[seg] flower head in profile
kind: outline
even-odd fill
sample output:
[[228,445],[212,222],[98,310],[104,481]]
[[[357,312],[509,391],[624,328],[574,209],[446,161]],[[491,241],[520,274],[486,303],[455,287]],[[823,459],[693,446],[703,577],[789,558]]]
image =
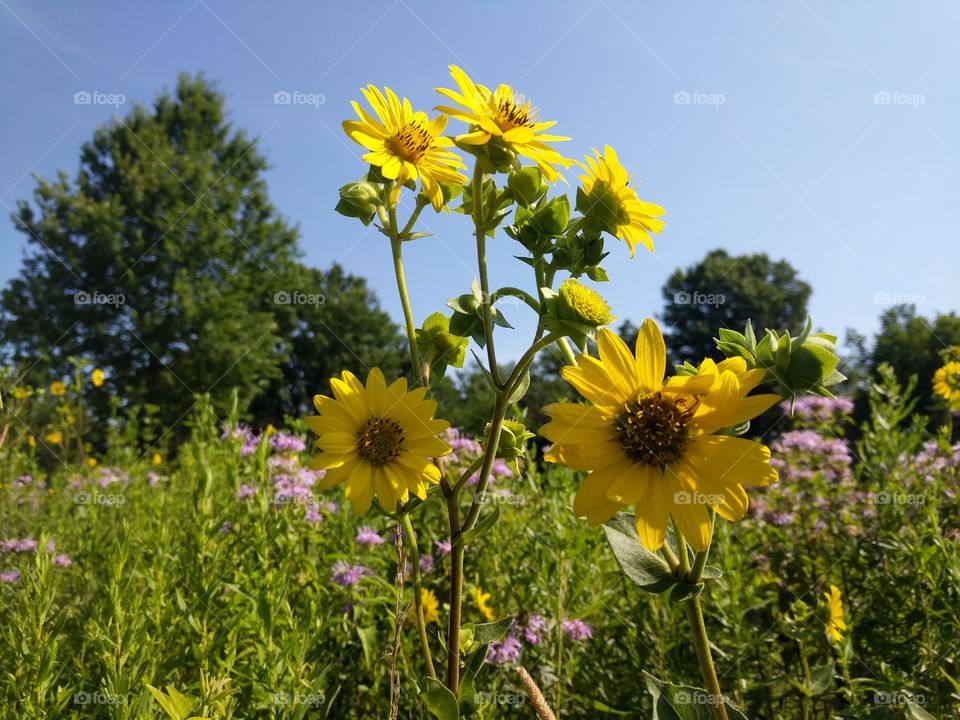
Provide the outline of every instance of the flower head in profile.
[[91,374],[91,381],[94,387],[100,388],[104,383],[105,376],[103,371],[99,368],[95,368]]
[[960,362],[954,361],[950,361],[936,371],[933,377],[933,389],[935,393],[939,395],[952,405],[956,404],[960,406]]
[[636,527],[641,542],[652,551],[663,546],[669,519],[673,518],[694,549],[703,551],[711,537],[710,507],[726,520],[738,520],[744,516],[749,502],[743,486],[764,486],[777,480],[777,472],[768,463],[770,451],[759,442],[713,433],[743,423],[765,411],[780,399],[777,395],[746,396],[764,378],[764,370],[748,371],[744,361],[705,362],[697,375],[675,376],[665,382],[666,348],[659,327],[649,318],[641,326],[634,353],[612,331],[600,329],[598,339],[599,359],[581,354],[576,365],[563,368],[560,373],[590,404],[558,403],[543,408],[551,420],[540,431],[553,444],[544,459],[590,473],[575,496],[574,511],[596,525],[609,519],[624,505],[636,505]]
[[420,387],[408,392],[406,379],[402,378],[387,386],[382,371],[374,367],[367,376],[366,386],[348,370],[330,381],[334,397],[318,395],[313,398],[319,415],[306,418],[306,424],[317,436],[316,445],[322,452],[311,464],[312,470],[327,470],[319,485],[323,490],[345,482],[345,495],[352,503],[356,514],[364,514],[376,497],[386,511],[393,512],[413,495],[425,500],[428,485],[440,483],[440,472],[431,459],[450,453],[450,446],[437,436],[449,427],[446,421],[432,418],[437,404],[425,398],[426,388]]
[[479,588],[472,588],[471,595],[474,601],[475,606],[481,614],[487,621],[492,622],[496,619],[494,611],[488,604],[491,597],[490,593],[484,592]]
[[50,385],[49,390],[50,394],[54,396],[61,396],[65,394],[66,388],[63,382],[59,381],[55,381]]
[[438,612],[439,608],[439,602],[437,596],[432,590],[425,588],[421,588],[421,602],[424,618],[424,622],[428,624],[439,620],[439,616]]
[[824,593],[825,602],[828,609],[829,615],[826,631],[827,638],[834,643],[840,643],[843,639],[843,633],[847,628],[844,618],[844,613],[840,590],[837,586],[831,585],[828,592]]
[[371,84],[361,91],[377,117],[367,112],[355,100],[351,103],[360,120],[343,121],[343,129],[349,137],[369,151],[363,157],[364,161],[379,167],[383,177],[396,181],[390,200],[395,204],[403,183],[420,179],[423,191],[438,212],[444,204],[440,183],[465,184],[468,178],[456,171],[465,167],[459,156],[447,149],[453,145],[451,140],[441,135],[446,125],[447,117],[442,114],[430,121],[425,113],[413,110],[408,98],[400,99],[389,87],[382,91]]
[[27,398],[30,394],[30,392],[27,388],[18,386],[13,389],[12,394],[15,399],[23,399]]
[[61,444],[63,440],[63,433],[60,431],[53,431],[44,436],[47,443],[54,444]]
[[437,92],[456,103],[460,107],[438,106],[438,110],[469,124],[471,131],[456,138],[459,143],[471,145],[484,145],[493,140],[500,143],[507,149],[527,158],[536,164],[547,181],[554,183],[561,176],[554,166],[568,167],[575,164],[574,160],[562,156],[547,143],[570,140],[568,137],[547,134],[542,132],[556,125],[556,121],[541,121],[536,110],[530,102],[516,94],[510,86],[501,83],[493,92],[487,86],[475,84],[458,66],[450,65],[449,69],[452,77],[458,87],[458,91],[444,88],[436,88]]
[[579,177],[583,186],[578,193],[577,206],[585,216],[601,225],[604,229],[627,243],[632,258],[635,253],[635,246],[640,242],[652,251],[654,246],[649,233],[660,233],[666,223],[658,218],[666,212],[660,206],[640,200],[635,189],[629,185],[630,179],[626,169],[622,166],[614,149],[607,144],[602,155],[597,149],[593,150],[595,157],[585,156],[586,164],[581,164],[587,173]]

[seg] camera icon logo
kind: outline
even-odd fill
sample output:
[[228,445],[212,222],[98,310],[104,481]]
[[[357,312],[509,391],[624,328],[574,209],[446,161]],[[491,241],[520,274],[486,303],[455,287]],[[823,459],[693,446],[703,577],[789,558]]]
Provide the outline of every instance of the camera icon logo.
[[78,91],[73,94],[73,103],[77,105],[88,105],[92,103],[92,94],[87,91]]
[[274,93],[273,98],[274,104],[279,105],[287,105],[291,104],[292,100],[292,96],[290,92],[286,91],[279,91]]

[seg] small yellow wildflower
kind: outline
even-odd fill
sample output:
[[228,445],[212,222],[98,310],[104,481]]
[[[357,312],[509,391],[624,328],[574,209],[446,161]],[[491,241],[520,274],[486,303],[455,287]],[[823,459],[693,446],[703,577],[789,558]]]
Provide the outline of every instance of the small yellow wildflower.
[[846,630],[847,626],[844,619],[844,614],[840,591],[835,585],[831,585],[829,591],[823,594],[829,611],[829,619],[826,630],[826,635],[831,642],[838,643],[842,642],[843,638],[842,631]]
[[104,373],[101,369],[97,368],[92,371],[91,376],[91,381],[94,387],[100,388],[104,383]]
[[88,457],[86,461],[87,466],[91,468],[95,468],[96,467],[98,463],[96,459],[92,457]]
[[480,588],[475,588],[470,591],[476,607],[486,620],[490,622],[494,621],[496,618],[494,610],[487,604],[491,597],[490,593],[484,593]]
[[29,391],[27,388],[19,387],[15,387],[12,394],[15,399],[26,399],[29,395]]
[[942,397],[949,403],[960,403],[960,362],[952,361],[947,363],[936,371],[933,377],[933,388],[934,392]]
[[151,460],[151,466],[159,466],[162,462],[162,456],[158,453],[154,453]]
[[59,381],[54,381],[50,386],[49,390],[52,396],[61,396],[65,394],[66,390],[65,384]]
[[439,617],[438,611],[439,607],[439,602],[437,597],[431,589],[421,588],[421,602],[423,610],[424,620],[427,624],[438,621]]
[[63,439],[63,435],[61,431],[52,431],[45,436],[46,441],[51,444],[58,444],[62,443]]

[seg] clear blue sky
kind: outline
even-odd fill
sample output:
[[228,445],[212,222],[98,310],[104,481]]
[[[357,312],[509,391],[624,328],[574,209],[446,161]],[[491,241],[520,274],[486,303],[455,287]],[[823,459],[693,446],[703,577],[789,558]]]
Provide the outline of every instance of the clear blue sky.
[[[389,85],[425,109],[439,102],[431,88],[449,83],[446,66],[454,61],[484,84],[511,83],[571,138],[565,153],[579,158],[593,146],[613,145],[641,184],[641,196],[667,208],[667,227],[652,255],[641,250],[632,262],[621,244],[612,244],[610,283],[602,289],[619,316],[639,320],[662,309],[659,288],[673,268],[690,264],[716,246],[738,253],[760,251],[790,261],[815,288],[810,307],[818,326],[840,331],[848,325],[870,333],[888,298],[914,296],[924,314],[957,309],[960,253],[960,3],[778,0],[729,3],[577,2],[305,2],[261,3],[219,0],[77,3],[0,0],[0,104],[0,210],[5,215],[35,186],[30,173],[76,172],[79,145],[112,115],[174,83],[179,71],[203,71],[225,91],[234,122],[256,136],[272,165],[268,178],[272,199],[286,218],[300,225],[307,261],[322,268],[335,261],[367,277],[395,318],[399,315],[385,238],[333,213],[337,187],[363,173],[359,150],[343,137],[339,125],[362,84]],[[408,248],[409,273],[430,280],[414,285],[413,301],[418,320],[442,306],[446,297],[466,291],[473,275],[472,246],[462,219],[430,218],[425,223],[438,234]],[[530,284],[523,267],[509,257],[516,249],[504,235],[493,244],[493,284]],[[23,239],[6,219],[0,222],[0,283],[18,272]],[[74,92],[122,93],[125,106],[75,105]],[[315,93],[325,98],[318,106],[275,105],[277,91]],[[506,357],[520,351],[530,319],[513,311],[518,330],[500,343]]]

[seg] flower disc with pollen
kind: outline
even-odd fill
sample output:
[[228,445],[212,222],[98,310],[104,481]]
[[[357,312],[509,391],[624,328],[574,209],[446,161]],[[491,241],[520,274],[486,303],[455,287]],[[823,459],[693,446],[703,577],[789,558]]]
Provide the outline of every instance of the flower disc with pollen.
[[765,485],[777,480],[777,473],[768,463],[770,451],[759,442],[713,433],[746,422],[779,401],[779,395],[748,395],[764,377],[764,370],[748,371],[743,359],[730,359],[718,364],[705,359],[696,375],[673,377],[665,382],[666,350],[658,325],[648,318],[641,327],[633,354],[621,339],[605,328],[598,332],[599,359],[581,354],[576,365],[564,368],[560,373],[590,404],[558,403],[543,408],[552,420],[541,428],[541,434],[554,444],[544,458],[588,473],[575,498],[574,511],[596,525],[609,519],[625,504],[635,504],[637,533],[645,546],[653,551],[662,547],[671,516],[695,550],[705,550],[711,536],[710,507],[728,521],[742,518],[749,504],[743,486]]
[[315,444],[322,452],[311,464],[311,469],[327,471],[319,486],[326,488],[345,482],[345,496],[353,503],[356,514],[365,513],[375,497],[387,511],[392,512],[413,495],[425,500],[428,485],[440,483],[440,473],[432,459],[450,453],[450,446],[437,436],[450,425],[445,421],[433,418],[437,403],[425,399],[426,389],[421,387],[408,392],[406,380],[402,378],[387,386],[381,371],[376,367],[370,371],[365,386],[349,370],[330,380],[334,398],[317,394],[313,399],[319,415],[306,418],[306,425],[319,436]]

